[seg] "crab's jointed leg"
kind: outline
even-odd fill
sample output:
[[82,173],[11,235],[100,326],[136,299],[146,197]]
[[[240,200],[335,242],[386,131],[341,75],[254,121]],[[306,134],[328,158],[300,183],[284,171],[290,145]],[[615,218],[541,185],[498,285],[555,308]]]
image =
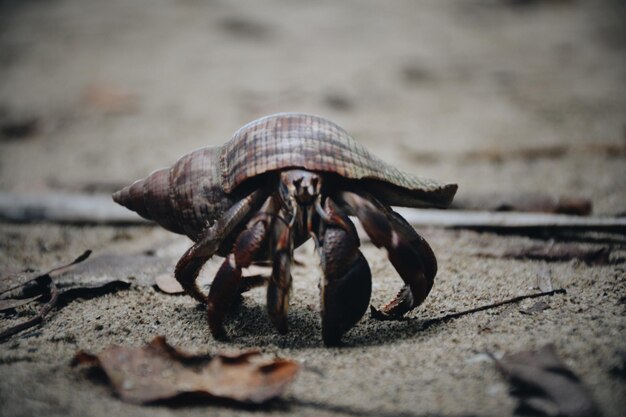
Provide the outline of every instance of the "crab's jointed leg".
[[273,242],[271,243],[273,262],[272,273],[268,283],[267,294],[267,307],[270,318],[275,327],[281,335],[288,332],[287,319],[289,296],[292,283],[291,269],[291,265],[293,258],[293,222],[287,223],[281,218],[275,221],[273,229]]
[[369,303],[371,292],[371,273],[368,263],[358,248],[360,243],[353,223],[337,206],[331,199],[327,197],[324,210],[325,216],[319,250],[322,268],[324,275],[320,286],[321,294],[322,335],[325,345],[335,345],[339,343],[343,334],[355,325],[365,312]]
[[405,283],[403,287],[393,300],[381,307],[380,311],[376,310],[378,318],[389,319],[399,318],[422,303],[430,291],[437,271],[436,259],[432,250],[426,241],[398,214],[371,196],[365,197],[353,192],[344,191],[339,194],[340,199],[359,219],[374,245],[387,248],[388,258]]
[[233,250],[225,259],[212,282],[207,301],[207,311],[210,330],[214,337],[218,338],[225,334],[222,323],[225,315],[228,311],[236,296],[241,293],[242,283],[242,269],[250,266],[257,258],[266,241],[273,222],[273,215],[270,211],[271,201],[271,196],[264,207],[268,211],[262,211],[250,220],[245,230],[240,233],[234,245]]
[[225,213],[212,226],[208,228],[203,238],[185,252],[178,262],[175,269],[175,277],[187,294],[192,296],[199,301],[205,303],[207,302],[207,296],[199,288],[196,281],[199,273],[202,267],[218,250],[223,240],[237,228],[253,211],[258,210],[266,199],[268,194],[266,190],[260,189],[251,193],[236,203]]

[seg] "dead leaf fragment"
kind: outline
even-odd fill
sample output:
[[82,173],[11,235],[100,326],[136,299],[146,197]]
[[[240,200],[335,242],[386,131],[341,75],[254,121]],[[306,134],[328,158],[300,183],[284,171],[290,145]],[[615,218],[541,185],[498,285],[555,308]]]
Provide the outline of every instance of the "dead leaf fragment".
[[[0,295],[4,295],[19,292],[28,299],[20,298],[11,300],[2,299],[4,306],[11,305],[14,307],[33,301],[43,295],[47,295],[47,300],[43,305],[35,316],[10,327],[0,331],[0,341],[7,339],[15,334],[32,327],[42,322],[46,316],[57,304],[59,297],[59,292],[54,279],[73,269],[78,264],[88,258],[92,251],[88,250],[68,264],[57,267],[45,273],[30,273],[18,276],[18,279],[12,279],[0,286]],[[28,294],[28,290],[37,292],[35,296]]]
[[156,276],[167,273],[172,274],[176,260],[175,259],[152,256],[131,254],[101,254],[78,266],[69,274],[65,275],[56,281],[60,289],[65,290],[80,288],[98,288],[115,281],[120,281],[139,286],[154,286]]
[[96,365],[102,368],[109,378],[113,387],[122,400],[131,403],[142,404],[172,399],[183,394],[198,396],[233,400],[237,402],[260,404],[281,395],[289,383],[293,381],[299,370],[299,366],[296,362],[288,360],[263,360],[259,351],[250,351],[235,355],[216,355],[212,356],[192,355],[178,350],[167,343],[164,337],[160,336],[143,347],[110,346],[97,355],[81,352],[76,353],[73,364]]
[[520,402],[516,412],[533,413],[540,415],[551,415],[567,417],[589,417],[601,415],[579,379],[572,371],[563,364],[556,353],[553,345],[549,344],[535,351],[531,350],[506,355],[500,360],[494,358],[498,368],[507,378],[512,386],[511,394],[519,398]]

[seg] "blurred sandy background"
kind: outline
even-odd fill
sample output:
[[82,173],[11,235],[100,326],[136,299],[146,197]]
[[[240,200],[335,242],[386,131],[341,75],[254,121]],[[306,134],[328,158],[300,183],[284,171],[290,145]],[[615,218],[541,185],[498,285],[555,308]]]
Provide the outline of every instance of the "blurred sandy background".
[[[196,147],[225,142],[238,127],[255,118],[278,111],[301,111],[320,114],[338,123],[380,157],[412,173],[459,184],[461,194],[529,191],[590,197],[596,214],[613,215],[626,212],[626,3],[620,0],[301,1],[88,0],[10,1],[0,1],[0,191],[63,191],[130,183]],[[323,370],[323,374],[304,373],[289,395],[332,407],[264,410],[258,414],[341,415],[509,415],[515,404],[491,364],[471,359],[485,350],[503,351],[553,341],[589,385],[607,415],[619,416],[626,405],[624,384],[607,377],[616,349],[623,348],[626,324],[623,316],[624,266],[590,268],[575,262],[554,265],[553,276],[570,291],[539,324],[514,314],[492,324],[489,335],[475,331],[490,315],[477,315],[425,333],[409,332],[400,324],[366,322],[353,335],[350,349],[328,350],[320,345],[315,271],[299,269],[301,282],[294,291],[295,317],[305,317],[286,340],[273,334],[264,315],[262,292],[248,312],[258,322],[238,324],[236,346],[259,345],[281,355],[293,356]],[[72,304],[52,317],[41,332],[0,345],[1,363],[0,414],[18,416],[44,412],[49,415],[205,415],[205,408],[141,408],[122,405],[104,386],[91,387],[66,365],[76,348],[96,350],[113,342],[139,343],[164,332],[173,344],[208,349],[233,346],[211,341],[202,313],[188,297],[171,298],[144,288],[88,302]],[[476,259],[470,254],[485,237],[475,233],[426,230],[441,264],[436,290],[416,316],[431,316],[526,291],[535,281],[536,263]],[[172,256],[182,253],[189,242],[156,229],[1,224],[0,229],[0,266],[38,268],[75,257],[83,248],[116,252],[141,251],[156,244],[173,245]],[[365,252],[376,274],[389,276],[375,285],[375,305],[393,293],[399,284],[383,253],[366,244]],[[90,317],[102,317],[108,332],[95,333]],[[271,334],[244,335],[257,324]],[[239,411],[219,408],[208,411],[235,416]],[[299,340],[308,332],[315,335],[310,344]]]

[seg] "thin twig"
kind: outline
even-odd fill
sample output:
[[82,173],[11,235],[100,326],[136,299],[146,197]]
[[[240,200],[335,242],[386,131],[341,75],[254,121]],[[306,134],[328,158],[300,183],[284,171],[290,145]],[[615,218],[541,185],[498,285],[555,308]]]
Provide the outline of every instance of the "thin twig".
[[[455,313],[451,313],[443,316],[427,320],[421,323],[422,329],[425,329],[435,324],[446,322],[460,317],[478,312],[496,308],[504,305],[516,303],[526,299],[536,298],[558,294],[565,294],[567,290],[560,288],[555,290],[520,296],[509,299],[491,304],[481,306],[471,309]],[[413,318],[388,316],[372,306],[370,313],[372,318],[383,321],[414,321],[420,319]]]
[[433,325],[446,322],[467,315],[499,307],[504,305],[517,303],[526,299],[530,299],[559,294],[566,294],[566,290],[564,288],[560,288],[554,290],[532,294],[520,296],[509,299],[491,304],[481,306],[471,309],[455,313],[451,313],[440,317],[427,320],[422,323],[422,329],[425,329]]
[[74,193],[60,193],[56,192],[42,193],[22,193],[0,192],[0,219],[12,222],[24,223],[45,221],[66,224],[102,224],[113,225],[148,224],[147,220],[115,203],[109,195],[104,194],[90,195]]

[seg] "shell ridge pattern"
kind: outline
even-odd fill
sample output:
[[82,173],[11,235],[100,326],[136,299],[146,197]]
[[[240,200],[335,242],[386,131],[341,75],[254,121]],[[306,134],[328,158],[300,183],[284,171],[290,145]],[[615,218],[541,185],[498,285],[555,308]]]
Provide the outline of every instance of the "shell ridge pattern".
[[279,113],[250,122],[235,132],[232,138],[222,147],[221,161],[224,190],[229,193],[241,183],[250,178],[270,171],[297,167],[310,170],[335,173],[350,179],[373,179],[385,182],[410,190],[419,190],[428,192],[441,190],[443,185],[436,181],[417,177],[403,172],[368,152],[366,148],[354,139],[342,128],[336,124],[318,116],[296,113]]
[[181,226],[181,227],[186,234],[186,230],[181,220],[181,208],[179,207],[177,193],[176,181],[178,176],[178,168],[181,162],[185,157],[187,155],[183,155],[170,167],[169,172],[169,195],[170,203],[172,207],[172,214],[174,218],[174,222]]
[[195,181],[195,173],[191,168],[193,160],[193,153],[186,155],[175,164],[176,168],[174,182],[171,183],[174,192],[174,196],[177,206],[177,215],[179,219],[179,223],[183,226],[184,230],[187,235],[193,234],[194,230],[193,223],[193,216],[190,215],[191,203],[193,197],[192,188]]

